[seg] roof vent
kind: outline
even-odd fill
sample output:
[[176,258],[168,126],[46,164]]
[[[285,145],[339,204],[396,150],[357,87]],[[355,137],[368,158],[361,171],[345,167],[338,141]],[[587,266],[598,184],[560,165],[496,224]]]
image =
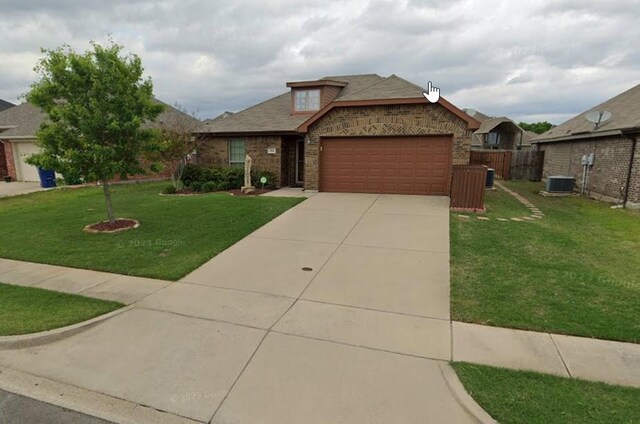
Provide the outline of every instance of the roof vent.
[[602,111],[594,110],[589,112],[585,116],[586,120],[595,124],[594,130],[597,129],[600,124],[607,121],[612,117],[612,113],[608,111],[604,110]]

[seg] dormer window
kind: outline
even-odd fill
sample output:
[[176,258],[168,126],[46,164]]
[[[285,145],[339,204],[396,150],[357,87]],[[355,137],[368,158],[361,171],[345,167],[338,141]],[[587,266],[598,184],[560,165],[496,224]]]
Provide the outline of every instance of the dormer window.
[[299,112],[316,111],[320,109],[320,89],[295,89],[294,92],[294,111]]

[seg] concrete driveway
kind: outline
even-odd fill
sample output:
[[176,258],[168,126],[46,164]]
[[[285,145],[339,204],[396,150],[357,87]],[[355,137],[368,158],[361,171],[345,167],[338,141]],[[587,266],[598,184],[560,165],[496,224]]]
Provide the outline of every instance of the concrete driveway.
[[0,198],[14,196],[43,190],[38,182],[15,182],[7,183],[3,181],[0,181]]
[[436,197],[320,193],[288,211],[179,281],[137,303],[132,309],[78,335],[37,348],[0,352],[0,364],[202,422],[225,423],[459,423],[476,422],[455,399],[442,374],[441,365],[452,357],[449,312],[449,252],[448,199]]

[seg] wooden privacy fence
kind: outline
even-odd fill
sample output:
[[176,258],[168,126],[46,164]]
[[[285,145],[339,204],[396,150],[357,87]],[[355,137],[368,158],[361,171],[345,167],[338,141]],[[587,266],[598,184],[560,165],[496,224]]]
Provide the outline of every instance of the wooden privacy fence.
[[484,165],[495,170],[497,177],[504,179],[510,179],[510,174],[512,151],[496,150],[486,151],[482,150],[478,151],[472,150],[470,157],[470,164],[477,165]]
[[466,210],[485,210],[484,197],[486,181],[487,167],[483,165],[454,165],[452,173],[452,179],[450,199],[451,199],[450,207],[453,209]]
[[510,170],[510,178],[515,179],[534,181],[540,181],[542,177],[544,161],[544,151],[534,151],[531,150],[527,151],[519,151],[513,152]]

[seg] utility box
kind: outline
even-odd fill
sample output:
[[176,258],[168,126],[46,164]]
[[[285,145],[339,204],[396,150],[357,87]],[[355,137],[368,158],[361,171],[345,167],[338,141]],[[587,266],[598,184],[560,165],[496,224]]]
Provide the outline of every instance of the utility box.
[[594,153],[589,153],[591,154],[583,155],[581,159],[581,163],[583,166],[588,165],[588,166],[592,166],[594,165],[595,155]]

